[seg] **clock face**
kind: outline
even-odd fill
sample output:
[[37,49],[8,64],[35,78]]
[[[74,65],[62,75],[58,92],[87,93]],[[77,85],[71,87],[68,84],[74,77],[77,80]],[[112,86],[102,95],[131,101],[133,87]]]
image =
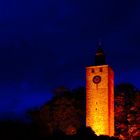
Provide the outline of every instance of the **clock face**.
[[101,77],[98,75],[97,75],[93,77],[93,81],[96,85],[97,84],[101,82]]

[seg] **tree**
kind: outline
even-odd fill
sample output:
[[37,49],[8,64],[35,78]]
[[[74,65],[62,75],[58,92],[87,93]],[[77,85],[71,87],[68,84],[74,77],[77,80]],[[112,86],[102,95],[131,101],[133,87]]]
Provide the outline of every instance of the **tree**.
[[[48,102],[44,105],[37,111],[31,113],[32,115],[32,119],[33,117],[35,121],[37,121],[40,128],[43,133],[44,131],[44,134],[48,133],[52,133],[58,130],[60,130],[68,135],[76,133],[77,129],[84,124],[85,110],[85,105],[83,101],[86,99],[82,99],[85,97],[85,89],[81,87],[71,91],[69,90],[60,90],[56,89],[55,92],[54,97]],[[57,95],[56,93],[57,90]],[[62,93],[59,93],[60,92]]]
[[140,136],[140,101],[140,93],[133,85],[129,84],[121,84],[116,87],[115,100],[115,121],[116,135],[118,135],[125,139],[129,139]]
[[130,138],[139,137],[140,139],[140,92],[138,92],[135,94],[135,98],[134,98],[132,106],[130,108],[129,112],[127,116],[127,119],[129,123],[128,128],[129,128],[128,130],[129,136]]

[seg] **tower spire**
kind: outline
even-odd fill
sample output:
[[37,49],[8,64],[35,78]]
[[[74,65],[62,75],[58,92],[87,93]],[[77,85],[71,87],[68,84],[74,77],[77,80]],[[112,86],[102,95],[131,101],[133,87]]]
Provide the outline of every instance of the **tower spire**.
[[104,52],[102,48],[102,44],[99,40],[97,47],[97,50],[95,56],[95,66],[101,65],[105,65],[106,63],[105,53]]

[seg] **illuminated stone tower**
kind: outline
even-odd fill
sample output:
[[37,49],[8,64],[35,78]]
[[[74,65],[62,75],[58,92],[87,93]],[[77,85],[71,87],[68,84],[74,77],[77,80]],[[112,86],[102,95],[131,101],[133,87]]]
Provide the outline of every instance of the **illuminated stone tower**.
[[90,126],[95,132],[98,135],[106,135],[113,136],[114,134],[114,73],[110,66],[106,64],[105,57],[105,55],[100,45],[98,48],[95,57],[95,64],[92,66],[86,67],[86,126]]

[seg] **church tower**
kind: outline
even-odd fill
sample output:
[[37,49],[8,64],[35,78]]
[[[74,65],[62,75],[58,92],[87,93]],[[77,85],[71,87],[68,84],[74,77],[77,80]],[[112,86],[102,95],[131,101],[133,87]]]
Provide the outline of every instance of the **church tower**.
[[101,47],[101,45],[99,45],[95,56],[95,64],[92,66],[86,67],[86,126],[90,126],[95,132],[98,135],[106,135],[113,136],[114,134],[114,73],[111,67],[107,64],[106,64],[104,51],[103,50]]

